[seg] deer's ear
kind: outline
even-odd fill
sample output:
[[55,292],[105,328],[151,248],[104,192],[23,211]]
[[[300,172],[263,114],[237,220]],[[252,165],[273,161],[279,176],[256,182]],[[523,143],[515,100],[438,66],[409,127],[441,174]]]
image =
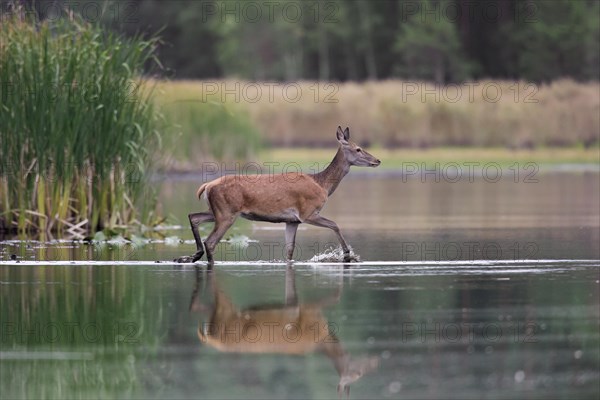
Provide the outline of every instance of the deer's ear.
[[336,134],[338,141],[342,144],[348,144],[349,133],[347,136],[347,128],[344,132],[341,127],[342,126],[338,126]]
[[348,126],[344,131],[344,133],[343,131],[344,137],[347,141],[350,140],[350,134]]

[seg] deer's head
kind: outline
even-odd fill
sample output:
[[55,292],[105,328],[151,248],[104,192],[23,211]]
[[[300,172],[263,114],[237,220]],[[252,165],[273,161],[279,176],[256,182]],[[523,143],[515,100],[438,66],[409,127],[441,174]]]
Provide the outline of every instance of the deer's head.
[[338,126],[336,135],[344,156],[350,165],[368,167],[376,167],[380,165],[381,161],[363,149],[358,145],[350,140],[350,135],[348,126],[345,130],[342,130],[341,126]]

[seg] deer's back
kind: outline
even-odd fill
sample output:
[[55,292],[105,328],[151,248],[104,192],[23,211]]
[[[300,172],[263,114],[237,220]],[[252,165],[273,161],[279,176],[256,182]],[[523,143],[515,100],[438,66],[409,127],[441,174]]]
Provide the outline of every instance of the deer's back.
[[328,198],[327,193],[313,178],[305,174],[291,173],[289,174],[249,175],[245,176],[237,175],[224,176],[209,183],[206,188],[208,201],[213,213],[227,212],[240,215],[248,219],[272,222],[287,222],[302,221],[319,211],[323,206]]

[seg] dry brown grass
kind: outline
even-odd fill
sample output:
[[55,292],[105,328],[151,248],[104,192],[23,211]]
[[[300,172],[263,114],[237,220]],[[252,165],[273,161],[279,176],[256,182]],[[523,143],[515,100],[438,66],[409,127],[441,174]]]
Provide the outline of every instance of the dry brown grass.
[[[247,104],[251,117],[267,142],[277,146],[331,146],[331,134],[339,124],[350,126],[356,138],[364,142],[389,147],[486,146],[502,146],[512,148],[528,148],[540,146],[570,146],[581,144],[587,146],[598,142],[600,127],[600,85],[596,83],[580,84],[566,79],[549,85],[536,86],[521,82],[480,82],[470,86],[461,86],[462,96],[455,99],[456,87],[436,88],[431,84],[416,82],[417,93],[407,94],[407,89],[414,89],[413,83],[393,81],[336,84],[337,92],[334,96],[338,103],[326,103],[322,83],[320,96],[316,102],[312,95],[315,83],[301,83],[303,97],[296,103],[288,102],[276,89],[273,103],[264,98],[257,102]],[[494,102],[498,87],[502,93]],[[487,88],[488,97],[485,96],[483,87]]]
[[[590,146],[598,143],[600,128],[600,82],[578,83],[567,79],[544,85],[505,81],[481,81],[459,86],[436,87],[431,83],[393,80],[361,83],[328,83],[306,82],[274,84],[227,80],[215,81],[161,82],[169,100],[194,98],[205,104],[221,104],[232,111],[231,118],[247,117],[264,142],[276,147],[330,147],[335,145],[332,136],[338,125],[350,126],[355,139],[365,144],[394,148],[426,148],[444,146],[527,148],[564,146]],[[196,135],[195,128],[179,118],[183,135]],[[235,142],[247,146],[241,133]],[[203,107],[198,105],[198,115],[201,119]]]

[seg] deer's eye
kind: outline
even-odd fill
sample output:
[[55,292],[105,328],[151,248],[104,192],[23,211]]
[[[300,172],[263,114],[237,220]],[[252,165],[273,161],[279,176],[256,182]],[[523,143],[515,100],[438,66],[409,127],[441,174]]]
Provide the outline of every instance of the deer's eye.
[[361,149],[359,148],[356,149],[357,152],[361,152]]

